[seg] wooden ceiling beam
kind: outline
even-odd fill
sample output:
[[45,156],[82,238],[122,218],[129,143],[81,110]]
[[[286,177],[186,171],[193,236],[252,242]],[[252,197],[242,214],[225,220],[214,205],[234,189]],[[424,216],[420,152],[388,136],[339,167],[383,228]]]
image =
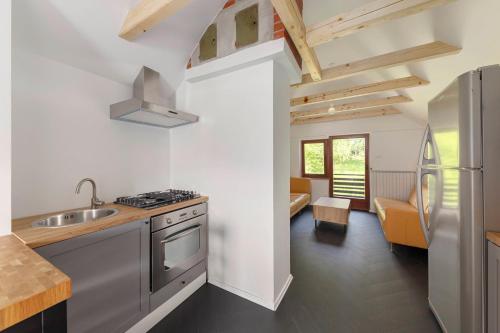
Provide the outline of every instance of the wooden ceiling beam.
[[429,43],[369,58],[353,62],[340,65],[323,70],[321,75],[322,77],[321,81],[314,81],[309,74],[303,75],[302,82],[293,86],[298,88],[312,84],[326,82],[340,79],[364,72],[372,70],[389,68],[401,65],[413,63],[439,57],[442,57],[459,53],[461,48],[439,41]]
[[315,47],[333,40],[334,39],[346,36],[365,29],[377,24],[383,23],[391,20],[415,14],[431,8],[449,3],[456,0],[375,0],[353,10],[349,12],[334,16],[326,20],[313,25],[307,28],[307,42],[310,47]]
[[391,106],[386,107],[382,107],[357,111],[340,112],[340,113],[329,115],[319,115],[315,117],[301,118],[292,120],[291,125],[300,125],[316,123],[337,121],[359,119],[364,118],[384,116],[389,115],[400,114],[401,112],[397,109]]
[[306,35],[306,29],[298,6],[295,0],[271,0],[272,3],[281,20],[289,34],[310,73],[312,80],[321,80],[321,70],[318,59],[314,50],[307,44]]
[[343,99],[347,98],[367,95],[387,91],[399,89],[415,87],[429,84],[429,81],[424,80],[416,76],[410,76],[408,77],[385,81],[368,84],[322,93],[306,96],[291,99],[290,105],[292,106],[307,105]]
[[[341,104],[333,105],[332,108],[337,112],[341,112],[352,111],[384,106],[392,105],[402,103],[412,102],[413,100],[406,96],[399,95],[395,96],[383,98],[371,99],[363,101]],[[300,118],[307,117],[326,115],[333,115],[330,112],[330,108],[321,108],[319,109],[303,111],[297,111],[291,112],[291,118],[296,119]]]
[[120,37],[130,41],[136,38],[166,18],[174,14],[185,6],[190,0],[141,0],[136,6],[129,11],[119,34]]

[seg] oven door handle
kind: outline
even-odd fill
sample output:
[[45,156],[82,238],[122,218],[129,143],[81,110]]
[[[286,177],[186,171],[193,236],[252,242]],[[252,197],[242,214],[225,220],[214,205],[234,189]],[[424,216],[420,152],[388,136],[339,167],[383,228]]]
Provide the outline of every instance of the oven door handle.
[[167,237],[159,243],[162,244],[172,242],[188,235],[200,229],[202,225],[198,224],[185,230]]

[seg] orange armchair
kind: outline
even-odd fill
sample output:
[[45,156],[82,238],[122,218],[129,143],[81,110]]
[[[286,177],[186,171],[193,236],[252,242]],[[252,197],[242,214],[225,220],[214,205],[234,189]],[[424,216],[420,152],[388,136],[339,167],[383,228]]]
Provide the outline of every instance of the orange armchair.
[[306,178],[290,178],[290,219],[308,205],[310,204],[311,198],[311,180]]
[[[392,244],[393,243],[427,249],[427,245],[425,241],[424,235],[420,225],[416,201],[415,189],[413,190],[407,202],[379,197],[375,198],[374,202],[379,220],[383,230],[386,240]],[[428,190],[424,187],[423,192],[424,202],[428,204]],[[428,211],[427,204],[426,204],[425,210]]]

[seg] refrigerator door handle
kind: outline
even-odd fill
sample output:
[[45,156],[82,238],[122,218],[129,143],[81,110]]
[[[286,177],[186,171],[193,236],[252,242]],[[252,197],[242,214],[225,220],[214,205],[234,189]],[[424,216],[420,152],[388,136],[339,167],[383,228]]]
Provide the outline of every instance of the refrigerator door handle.
[[[427,175],[436,175],[438,170],[428,169],[423,169],[419,167],[416,172],[417,180],[416,187],[417,205],[420,225],[423,232],[424,238],[426,242],[427,248],[430,244],[431,240],[431,236],[429,231],[430,227],[425,220],[425,213],[423,199],[423,193],[422,189],[423,185],[423,178]],[[429,217],[429,224],[430,222],[430,215]]]
[[[436,163],[436,156],[437,152],[433,143],[432,135],[431,130],[429,124],[425,130],[423,137],[418,160],[418,165],[416,175],[416,183],[417,205],[420,225],[423,232],[427,247],[430,243],[430,235],[429,228],[425,220],[425,215],[423,201],[423,193],[422,189],[423,183],[423,177],[430,174],[435,175],[436,171],[432,169],[422,169],[426,167],[424,166],[435,165]],[[428,157],[426,156],[426,152],[428,152],[428,149],[432,149],[432,156]]]
[[[432,134],[429,125],[428,125],[425,130],[419,154],[418,165],[420,166],[431,165],[435,165],[436,163],[436,154],[435,147],[433,143]],[[429,145],[432,149],[432,156],[429,158],[426,157],[426,152],[428,148]]]

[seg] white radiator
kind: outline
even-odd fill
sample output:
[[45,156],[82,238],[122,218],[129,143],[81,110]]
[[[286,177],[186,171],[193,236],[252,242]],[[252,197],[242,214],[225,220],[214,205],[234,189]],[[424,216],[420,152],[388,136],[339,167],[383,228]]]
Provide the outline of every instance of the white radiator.
[[370,211],[375,212],[373,201],[376,197],[382,197],[400,200],[407,201],[410,193],[414,187],[416,182],[416,173],[412,171],[393,171],[371,170],[370,177],[370,196],[371,200]]

